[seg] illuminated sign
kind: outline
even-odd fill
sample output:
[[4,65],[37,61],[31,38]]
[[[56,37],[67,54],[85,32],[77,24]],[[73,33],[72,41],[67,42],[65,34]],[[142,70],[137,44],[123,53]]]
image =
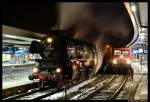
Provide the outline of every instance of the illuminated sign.
[[147,54],[148,52],[148,50],[146,49],[144,49],[144,53]]
[[5,51],[2,51],[3,54],[12,54],[13,52],[13,50],[9,50]]
[[139,49],[139,53],[143,53],[143,49]]
[[137,54],[138,52],[138,50],[133,50],[133,54]]
[[148,50],[146,49],[142,50],[144,49],[140,49],[138,50],[133,50],[133,54],[141,54],[142,53],[147,54],[148,52]]
[[16,48],[15,53],[28,53],[28,48]]

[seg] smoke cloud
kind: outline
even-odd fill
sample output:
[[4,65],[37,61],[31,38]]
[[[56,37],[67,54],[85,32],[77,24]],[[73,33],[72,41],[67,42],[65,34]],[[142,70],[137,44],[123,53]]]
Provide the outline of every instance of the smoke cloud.
[[59,10],[59,18],[58,23],[60,31],[61,30],[72,30],[72,34],[69,34],[69,35],[79,39],[82,40],[90,42],[95,44],[98,49],[98,65],[96,71],[96,73],[99,69],[103,61],[104,54],[104,50],[105,44],[110,44],[115,47],[120,47],[124,46],[130,42],[132,40],[134,32],[133,31],[133,27],[129,16],[123,4],[124,3],[86,3],[82,2],[84,3],[60,3],[58,4]]

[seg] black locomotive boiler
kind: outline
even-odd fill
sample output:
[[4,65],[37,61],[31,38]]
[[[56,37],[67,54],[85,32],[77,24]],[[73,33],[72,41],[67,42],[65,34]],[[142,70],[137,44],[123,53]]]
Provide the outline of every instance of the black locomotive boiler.
[[65,80],[76,81],[82,80],[82,81],[91,76],[95,69],[97,65],[97,50],[95,45],[91,43],[83,41],[76,39],[71,38],[67,36],[64,36],[63,32],[59,31],[55,30],[57,31],[52,31],[49,35],[41,39],[40,42],[36,41],[32,41],[31,44],[30,49],[30,53],[41,57],[35,58],[36,63],[37,61],[38,63],[38,64],[36,68],[33,68],[33,71],[31,75],[29,75],[29,79],[32,80],[36,80],[36,79],[40,80],[42,86],[45,86],[43,85],[47,84],[51,86],[60,86]]

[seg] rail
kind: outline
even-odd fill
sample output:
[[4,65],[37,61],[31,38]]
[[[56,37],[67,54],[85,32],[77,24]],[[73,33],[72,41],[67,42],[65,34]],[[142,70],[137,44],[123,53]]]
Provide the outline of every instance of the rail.
[[[113,76],[112,78],[108,80],[107,78],[105,81],[104,81],[99,84],[103,84],[101,86],[97,87],[94,91],[90,93],[89,91],[88,94],[88,95],[79,96],[81,97],[77,99],[82,100],[90,100],[88,99],[93,100],[95,96],[96,97],[98,98],[96,99],[105,100],[109,100],[113,99],[119,94],[121,90],[124,86],[126,82],[128,77],[127,76],[123,76],[123,78],[120,82],[119,80],[119,84],[117,86],[116,85],[114,89],[110,90],[113,85],[111,84],[116,84],[115,81],[116,80],[117,80],[116,76]],[[95,86],[96,88],[96,85]]]

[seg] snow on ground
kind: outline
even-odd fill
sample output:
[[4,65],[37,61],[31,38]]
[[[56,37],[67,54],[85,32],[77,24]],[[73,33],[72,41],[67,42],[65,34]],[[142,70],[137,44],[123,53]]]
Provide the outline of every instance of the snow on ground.
[[3,67],[2,80],[2,89],[4,89],[18,86],[23,85],[30,84],[28,83],[33,83],[33,81],[31,81],[28,79],[28,75],[32,73],[32,67],[24,67],[26,66],[18,68],[7,67]]
[[25,79],[18,80],[6,81],[2,83],[2,89],[5,89],[18,86],[25,85],[31,83],[33,83],[33,81],[28,80],[30,79],[23,78]]
[[[67,90],[67,95],[69,95],[69,94],[80,90],[77,90],[81,87],[83,87],[83,86],[92,82],[97,78],[95,77],[82,83],[72,87]],[[65,96],[65,91],[64,91],[57,93],[43,99],[44,100],[56,100],[57,99]]]
[[134,99],[139,100],[147,100],[148,98],[148,75],[144,75],[142,78],[141,82],[140,82],[136,92],[135,95]]
[[3,63],[2,64],[3,67],[10,66],[18,66],[16,65],[20,66],[18,65],[22,66],[21,65],[23,66],[28,65],[32,64],[30,65],[35,64],[35,62],[27,62],[29,63],[25,63],[19,64],[20,63],[16,64],[12,64],[6,63],[7,64]]
[[71,98],[71,100],[76,100],[81,99],[81,100],[94,92],[98,89],[105,85],[104,83],[111,81],[114,77],[114,75],[111,79],[109,78],[99,83],[88,89],[84,90],[79,94]]
[[[84,90],[79,94],[71,98],[71,100],[78,100],[80,96],[81,98],[83,94],[84,95],[86,94],[86,97],[87,96],[92,93],[98,88],[96,87],[99,87],[103,85],[102,83],[106,82],[106,80],[88,89]],[[84,96],[84,97],[85,97],[85,96]]]
[[143,63],[145,64],[141,66],[142,65],[138,62],[133,62],[132,65],[132,67],[135,73],[148,73],[148,66],[147,62]]

